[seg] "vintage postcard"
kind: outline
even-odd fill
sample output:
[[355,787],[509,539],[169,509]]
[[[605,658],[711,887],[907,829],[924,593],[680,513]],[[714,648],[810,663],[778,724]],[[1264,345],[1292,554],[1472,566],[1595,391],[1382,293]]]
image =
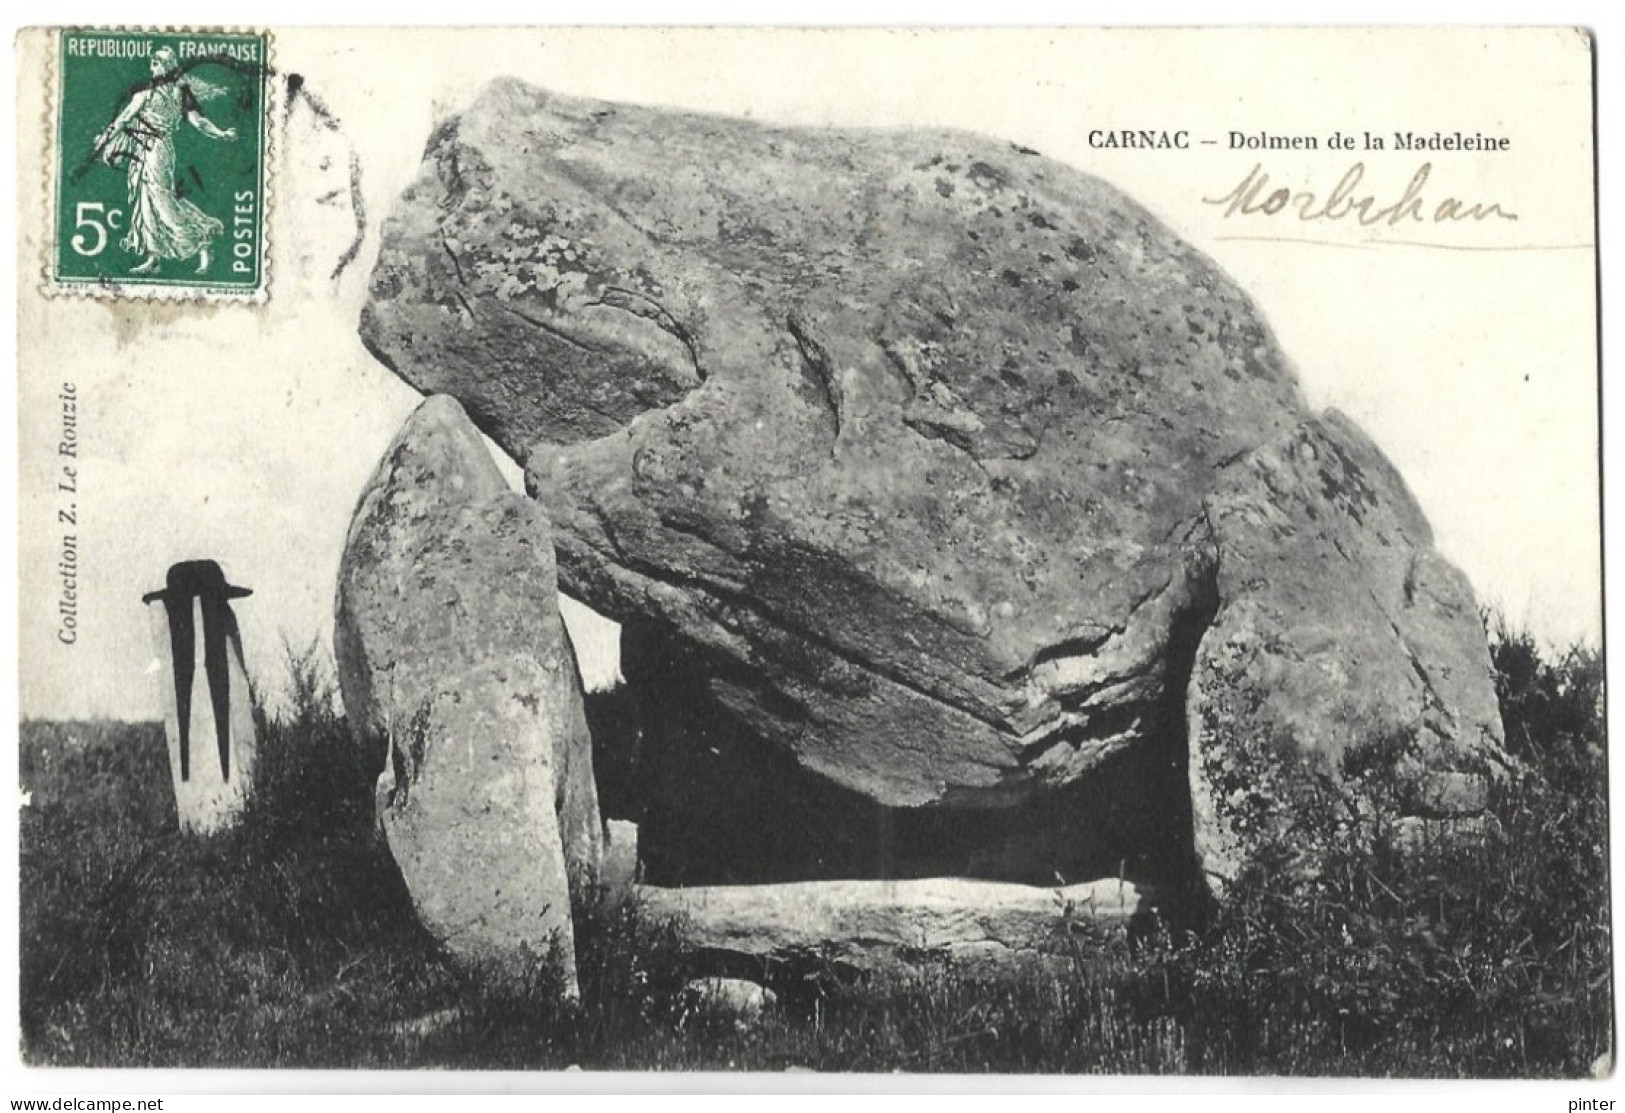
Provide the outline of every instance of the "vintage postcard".
[[1598,1079],[1614,1070],[1603,685],[1593,38],[1579,29],[359,29],[123,26],[28,29],[17,45],[20,629],[18,1043],[22,1067],[515,1070],[537,1090],[584,1071]]

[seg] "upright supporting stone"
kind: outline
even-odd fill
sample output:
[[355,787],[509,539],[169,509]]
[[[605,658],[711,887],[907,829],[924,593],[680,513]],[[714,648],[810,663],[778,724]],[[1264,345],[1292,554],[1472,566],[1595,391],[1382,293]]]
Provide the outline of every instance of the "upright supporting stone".
[[577,996],[572,909],[596,894],[603,840],[578,663],[561,619],[550,526],[539,506],[509,489],[474,425],[455,399],[426,399],[404,424],[357,503],[341,565],[336,602],[335,651],[348,723],[367,761],[382,773],[376,798],[380,825],[422,922],[455,959],[481,974],[522,981],[534,973],[538,960],[553,954],[565,997]]
[[215,560],[178,562],[168,570],[165,589],[142,596],[151,611],[171,767],[181,829],[206,835],[235,825],[249,797],[259,745],[253,720],[239,630],[229,602],[252,594],[249,589],[230,586]]

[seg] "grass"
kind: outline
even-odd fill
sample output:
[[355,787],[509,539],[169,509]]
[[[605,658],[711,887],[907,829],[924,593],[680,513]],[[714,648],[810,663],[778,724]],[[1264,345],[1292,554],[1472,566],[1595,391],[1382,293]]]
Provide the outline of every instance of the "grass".
[[681,988],[699,970],[668,933],[623,902],[584,909],[577,931],[582,1002],[558,1002],[546,967],[519,984],[489,986],[459,975],[415,921],[408,896],[371,819],[371,787],[354,756],[326,674],[313,654],[290,654],[292,710],[264,725],[263,759],[254,804],[239,830],[203,839],[177,832],[161,729],[155,725],[23,723],[22,780],[34,795],[21,820],[21,1017],[25,1059],[36,1064],[91,1066],[581,1068],[1465,1076],[1584,1076],[1612,1046],[1611,940],[1607,917],[1606,792],[1600,656],[1581,648],[1550,658],[1526,635],[1489,623],[1508,744],[1524,770],[1497,791],[1482,829],[1455,843],[1406,848],[1404,829],[1378,808],[1332,829],[1333,804],[1310,801],[1294,839],[1322,839],[1321,868],[1307,875],[1266,859],[1242,876],[1207,923],[1136,939],[1080,938],[1071,955],[988,983],[940,969],[864,979],[816,969],[776,985],[782,1005],[746,1029],[695,1004]]

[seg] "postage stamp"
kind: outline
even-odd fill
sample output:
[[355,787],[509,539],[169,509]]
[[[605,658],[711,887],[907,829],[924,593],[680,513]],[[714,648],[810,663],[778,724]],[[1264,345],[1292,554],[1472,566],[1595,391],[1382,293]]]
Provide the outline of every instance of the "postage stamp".
[[49,240],[51,282],[58,288],[122,295],[261,297],[266,290],[267,90],[268,36],[260,33],[66,29],[58,37],[53,184],[55,235]]

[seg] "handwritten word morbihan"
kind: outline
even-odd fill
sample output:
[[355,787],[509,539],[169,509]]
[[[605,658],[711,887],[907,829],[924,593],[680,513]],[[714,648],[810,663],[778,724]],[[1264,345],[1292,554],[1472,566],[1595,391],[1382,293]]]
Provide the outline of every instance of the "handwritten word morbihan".
[[1255,164],[1234,187],[1220,196],[1202,196],[1202,203],[1222,207],[1222,218],[1285,215],[1303,222],[1351,220],[1359,224],[1395,227],[1408,223],[1449,223],[1490,220],[1516,221],[1519,217],[1494,200],[1473,200],[1427,192],[1434,164],[1425,162],[1416,169],[1402,191],[1391,200],[1361,188],[1367,167],[1358,161],[1348,168],[1330,190],[1296,189],[1283,186],[1271,187],[1271,177],[1261,163]]

